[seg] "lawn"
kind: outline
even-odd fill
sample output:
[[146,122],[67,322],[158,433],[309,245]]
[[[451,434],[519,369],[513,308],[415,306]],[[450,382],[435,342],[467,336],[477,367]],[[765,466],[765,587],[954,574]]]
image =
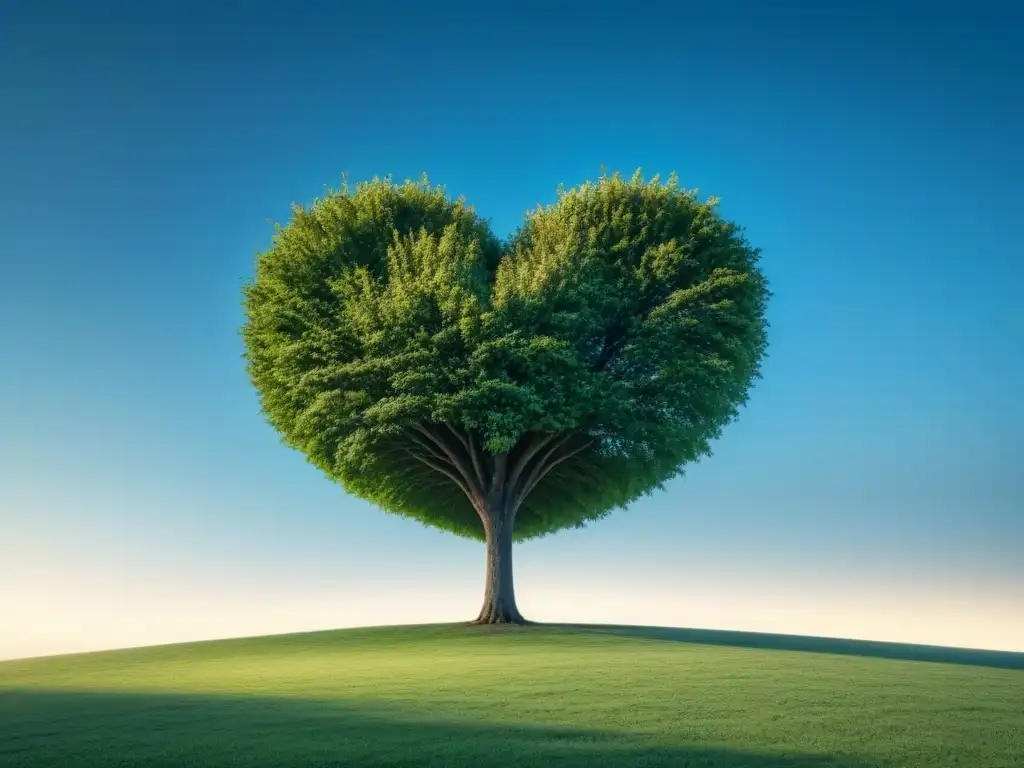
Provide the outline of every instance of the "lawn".
[[256,766],[670,766],[864,768],[869,766],[908,767],[1019,768],[1024,765],[1024,655],[696,631],[584,627],[470,627],[445,625],[336,631],[158,647],[0,663],[0,767]]

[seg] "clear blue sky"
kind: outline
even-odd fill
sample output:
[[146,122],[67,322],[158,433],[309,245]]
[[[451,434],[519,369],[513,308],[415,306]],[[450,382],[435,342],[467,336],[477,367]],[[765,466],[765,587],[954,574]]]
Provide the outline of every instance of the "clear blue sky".
[[400,4],[170,2],[166,3],[0,3],[0,655],[349,625],[472,618],[482,596],[483,547],[387,516],[346,495],[282,445],[261,418],[240,357],[241,287],[292,201],[307,202],[342,178],[429,176],[470,201],[505,235],[529,208],[607,168],[679,174],[683,185],[723,198],[723,212],[746,226],[772,284],[770,359],[746,409],[707,459],[669,489],[587,530],[566,532],[516,550],[520,606],[531,618],[728,627],[1024,649],[1024,247],[1024,5],[965,2],[719,3],[643,12],[639,3],[578,5]]

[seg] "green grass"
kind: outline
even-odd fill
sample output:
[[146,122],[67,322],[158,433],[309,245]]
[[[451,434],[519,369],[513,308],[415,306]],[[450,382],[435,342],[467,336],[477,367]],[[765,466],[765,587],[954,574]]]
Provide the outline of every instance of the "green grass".
[[1024,767],[1024,655],[958,651],[796,638],[635,628],[425,626],[352,630],[169,646],[0,663],[0,766],[142,767],[187,766],[670,766],[865,768],[869,766],[1016,768]]

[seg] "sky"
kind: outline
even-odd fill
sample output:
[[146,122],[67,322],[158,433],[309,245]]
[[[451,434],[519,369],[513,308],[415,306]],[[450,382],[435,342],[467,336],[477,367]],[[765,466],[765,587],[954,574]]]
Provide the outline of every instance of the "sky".
[[169,2],[83,4],[0,1],[0,658],[336,627],[470,620],[482,601],[484,547],[388,514],[346,494],[280,441],[262,417],[241,358],[241,288],[293,202],[306,203],[349,179],[428,177],[467,199],[505,236],[533,206],[608,169],[679,175],[682,185],[722,199],[722,214],[744,226],[772,285],[770,353],[748,404],[707,457],[664,490],[591,526],[516,546],[516,589],[521,610],[533,620],[701,627],[875,639],[1024,651],[1024,252],[1018,239],[1024,201],[1024,9],[1016,3],[934,2],[651,4],[623,3],[409,4]]

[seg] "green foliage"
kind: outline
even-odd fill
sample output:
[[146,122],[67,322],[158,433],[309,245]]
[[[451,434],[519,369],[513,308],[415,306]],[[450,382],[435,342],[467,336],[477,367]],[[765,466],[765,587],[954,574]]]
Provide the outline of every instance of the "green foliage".
[[758,251],[747,244],[738,227],[717,215],[715,199],[700,203],[695,194],[678,188],[676,179],[645,181],[638,171],[629,181],[615,175],[560,193],[556,204],[532,212],[520,230],[502,244],[473,210],[427,182],[396,184],[381,179],[331,193],[307,209],[295,207],[291,222],[277,231],[272,247],[258,258],[256,277],[246,290],[246,358],[266,416],[287,442],[349,491],[393,512],[466,536],[482,538],[482,525],[472,502],[450,477],[413,456],[413,425],[443,425],[476,441],[489,456],[522,452],[529,440],[548,433],[575,437],[578,452],[549,471],[521,504],[516,517],[516,538],[529,538],[593,520],[657,487],[702,455],[746,400],[765,350],[767,284],[757,267]]

